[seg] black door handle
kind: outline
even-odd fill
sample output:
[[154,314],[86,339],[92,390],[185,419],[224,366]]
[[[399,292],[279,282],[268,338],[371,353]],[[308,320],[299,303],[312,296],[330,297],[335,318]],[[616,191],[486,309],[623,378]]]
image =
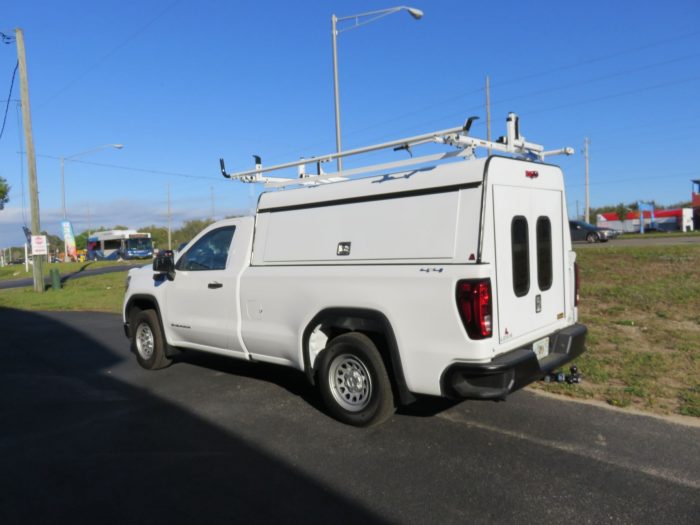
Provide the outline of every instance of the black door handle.
[[212,283],[208,283],[208,288],[211,289],[217,289],[223,287],[223,284],[218,282],[210,282]]

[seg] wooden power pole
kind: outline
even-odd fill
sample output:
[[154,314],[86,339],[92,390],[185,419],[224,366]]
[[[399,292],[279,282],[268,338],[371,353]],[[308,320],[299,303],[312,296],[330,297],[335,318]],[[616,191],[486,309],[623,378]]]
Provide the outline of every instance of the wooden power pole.
[[[19,27],[15,29],[20,78],[21,100],[24,132],[27,155],[29,187],[31,210],[31,229],[33,235],[39,235],[41,231],[35,155],[33,140],[30,108],[28,80],[25,49],[23,33]],[[42,256],[35,256],[33,260],[33,283],[35,292],[44,292],[43,263]]]

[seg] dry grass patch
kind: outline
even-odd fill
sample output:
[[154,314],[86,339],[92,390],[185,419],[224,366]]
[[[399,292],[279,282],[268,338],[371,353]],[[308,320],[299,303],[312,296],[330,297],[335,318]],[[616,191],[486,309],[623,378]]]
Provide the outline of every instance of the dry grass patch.
[[577,397],[595,398],[620,407],[631,406],[656,413],[700,416],[700,245],[677,246],[623,247],[581,250],[578,255],[582,278],[580,320],[589,327],[588,350],[577,362],[584,375],[584,383],[575,386],[539,384],[538,388]]

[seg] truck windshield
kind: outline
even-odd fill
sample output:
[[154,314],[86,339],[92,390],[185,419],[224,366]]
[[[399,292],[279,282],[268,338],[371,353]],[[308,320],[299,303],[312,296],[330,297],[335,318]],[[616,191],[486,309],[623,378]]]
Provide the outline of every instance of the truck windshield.
[[138,238],[136,239],[129,239],[127,242],[127,248],[130,250],[150,250],[152,247],[152,242],[150,238]]

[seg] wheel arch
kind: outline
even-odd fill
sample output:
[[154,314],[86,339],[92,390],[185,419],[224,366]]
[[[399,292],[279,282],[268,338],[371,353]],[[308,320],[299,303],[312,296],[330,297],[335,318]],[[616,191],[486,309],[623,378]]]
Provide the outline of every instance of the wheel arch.
[[124,309],[126,322],[125,325],[125,332],[128,338],[130,338],[132,326],[130,326],[133,316],[142,311],[149,309],[155,310],[161,330],[165,344],[165,352],[168,357],[172,357],[178,354],[178,351],[168,343],[160,308],[158,301],[153,295],[145,294],[133,294],[129,299]]
[[317,327],[321,326],[335,335],[347,332],[359,332],[368,335],[379,349],[386,364],[395,393],[402,404],[409,404],[415,401],[415,397],[408,389],[403,371],[401,359],[394,331],[387,317],[382,313],[373,309],[351,308],[328,308],[317,313],[307,325],[302,336],[302,347],[304,371],[307,378],[311,384],[315,384],[315,376],[316,368],[311,364],[310,345],[311,335]]

